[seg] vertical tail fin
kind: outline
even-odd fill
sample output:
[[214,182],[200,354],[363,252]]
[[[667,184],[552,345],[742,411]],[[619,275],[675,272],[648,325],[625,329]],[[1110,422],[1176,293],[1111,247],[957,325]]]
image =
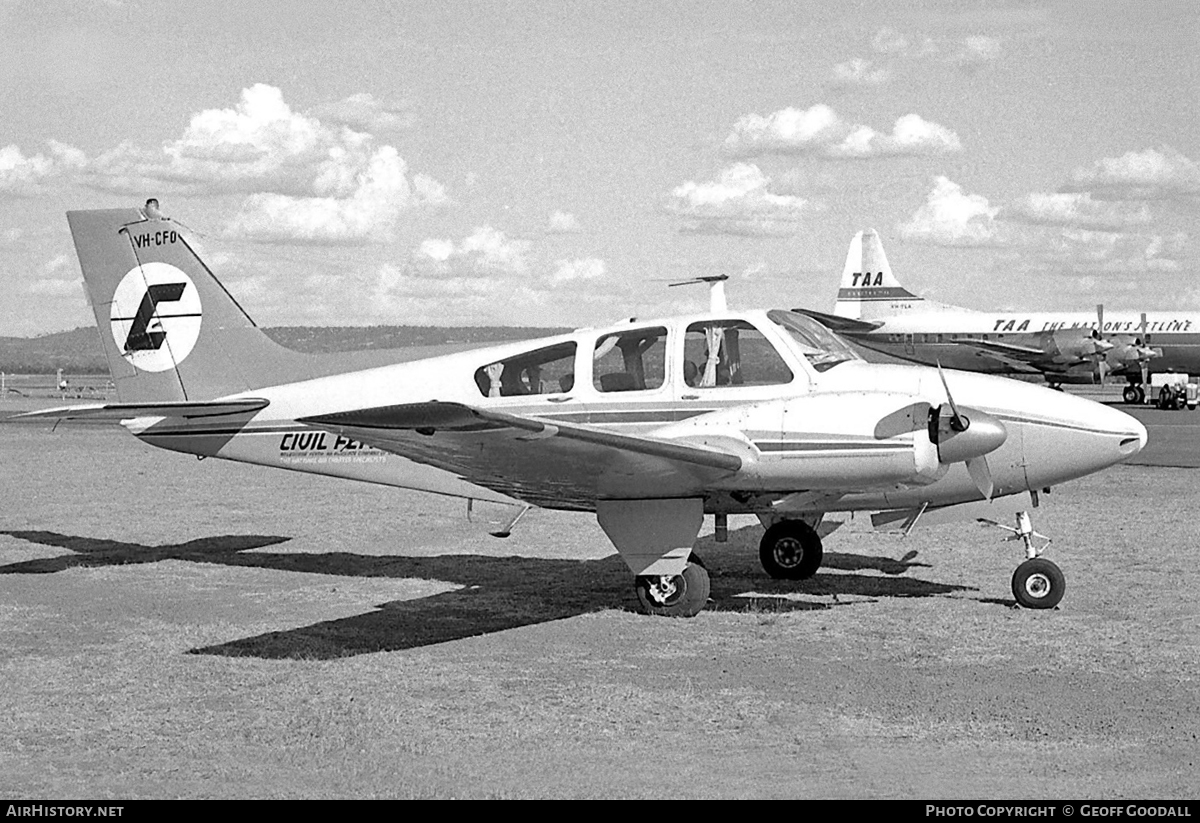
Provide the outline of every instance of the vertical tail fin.
[[924,300],[905,289],[894,277],[877,233],[872,228],[858,232],[851,240],[833,313],[838,316],[854,319],[870,320],[920,307]]
[[67,212],[67,216],[112,377],[121,402],[169,400],[207,400],[298,378],[306,371],[307,357],[277,345],[261,331],[202,262],[184,238],[182,226],[158,216],[157,209],[149,207],[145,210],[123,209]]

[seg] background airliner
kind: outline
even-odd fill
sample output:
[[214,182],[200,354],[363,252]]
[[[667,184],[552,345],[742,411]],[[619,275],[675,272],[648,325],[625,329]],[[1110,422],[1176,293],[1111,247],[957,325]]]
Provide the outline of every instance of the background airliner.
[[1097,383],[1112,374],[1126,379],[1125,402],[1144,403],[1150,372],[1200,373],[1200,313],[1106,311],[1098,305],[1095,312],[980,311],[929,301],[905,289],[893,275],[877,233],[870,229],[858,232],[851,241],[832,315],[805,309],[798,309],[865,348],[905,360],[963,370],[997,374],[1041,374],[1054,388],[1064,383]]

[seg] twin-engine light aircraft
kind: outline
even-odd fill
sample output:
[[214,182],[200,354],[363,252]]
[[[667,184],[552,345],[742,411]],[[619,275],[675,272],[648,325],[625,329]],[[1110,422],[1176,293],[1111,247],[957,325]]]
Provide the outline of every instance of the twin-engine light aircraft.
[[[68,212],[68,219],[120,402],[35,412],[43,418],[114,418],[148,444],[183,452],[434,492],[513,507],[505,536],[530,506],[593,512],[632,573],[641,610],[655,615],[692,616],[704,608],[710,593],[709,574],[692,549],[706,514],[714,515],[717,539],[724,539],[729,514],[755,514],[767,528],[759,549],[763,567],[775,578],[804,579],[818,571],[824,551],[816,527],[827,512],[873,510],[882,524],[969,516],[961,505],[1035,491],[1106,468],[1140,451],[1147,433],[1135,419],[1097,403],[1009,380],[924,367],[868,364],[819,323],[791,311],[728,311],[716,278],[712,312],[642,321],[338,374],[335,358],[306,356],[281,348],[265,337],[194,253],[178,224],[135,209]],[[1027,558],[1013,576],[1013,595],[1024,606],[1049,609],[1060,601],[1065,585],[1060,569],[1042,556],[1024,511],[1010,530],[1025,541]]]
[[1041,374],[1050,385],[1102,383],[1110,374],[1125,379],[1124,401],[1143,404],[1151,372],[1200,373],[1200,313],[1174,312],[1134,313],[1109,311],[1107,318],[1102,304],[1094,312],[980,311],[930,301],[907,290],[894,276],[875,230],[858,232],[851,241],[832,315],[805,309],[797,310],[817,319],[836,332],[870,350],[913,362],[992,374]]

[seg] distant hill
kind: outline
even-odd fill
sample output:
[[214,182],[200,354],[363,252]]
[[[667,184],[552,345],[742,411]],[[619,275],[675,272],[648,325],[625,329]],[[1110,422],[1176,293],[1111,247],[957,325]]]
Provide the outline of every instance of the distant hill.
[[[481,344],[528,339],[561,333],[570,329],[564,328],[512,327],[433,327],[411,326],[323,327],[282,326],[262,329],[268,336],[284,347],[307,353],[322,353],[352,351],[376,351],[458,343]],[[16,374],[34,374],[53,373],[60,368],[70,374],[107,374],[107,368],[96,327],[81,327],[73,330],[30,338],[0,337],[0,371]]]

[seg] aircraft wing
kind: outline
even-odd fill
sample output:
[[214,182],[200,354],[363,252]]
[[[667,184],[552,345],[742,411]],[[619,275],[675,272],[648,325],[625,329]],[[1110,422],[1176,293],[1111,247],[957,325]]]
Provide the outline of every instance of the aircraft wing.
[[1062,371],[1061,366],[1053,362],[1053,355],[1043,349],[1011,343],[973,338],[959,338],[951,342],[975,350],[982,354],[1029,373],[1043,373],[1049,371]]
[[300,422],[330,430],[415,461],[447,470],[470,482],[537,505],[590,510],[599,498],[679,497],[698,496],[709,483],[737,472],[742,466],[742,457],[712,447],[668,439],[619,433],[595,427],[517,415],[448,402],[429,402],[362,409],[302,418]]
[[867,333],[875,330],[882,326],[882,322],[866,321],[838,316],[802,308],[794,308],[792,311],[812,318],[836,333],[861,334]]
[[261,398],[243,398],[229,401],[173,401],[130,403],[97,403],[60,407],[17,414],[6,419],[11,421],[44,419],[71,420],[116,421],[139,417],[153,416],[195,418],[219,416],[255,412],[269,406],[269,400]]

